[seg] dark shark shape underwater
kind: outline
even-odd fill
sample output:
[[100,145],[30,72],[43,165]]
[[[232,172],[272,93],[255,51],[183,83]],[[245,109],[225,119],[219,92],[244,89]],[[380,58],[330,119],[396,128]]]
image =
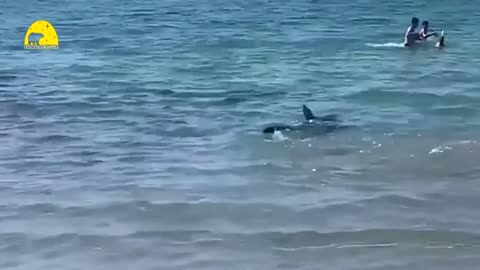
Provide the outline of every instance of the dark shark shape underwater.
[[263,129],[263,134],[272,134],[276,131],[290,131],[307,133],[303,135],[321,135],[325,134],[330,133],[339,129],[343,129],[349,127],[347,126],[340,125],[338,118],[336,114],[330,114],[323,116],[318,117],[314,115],[310,109],[304,104],[302,107],[304,117],[306,121],[298,125],[293,125],[277,124],[269,126]]

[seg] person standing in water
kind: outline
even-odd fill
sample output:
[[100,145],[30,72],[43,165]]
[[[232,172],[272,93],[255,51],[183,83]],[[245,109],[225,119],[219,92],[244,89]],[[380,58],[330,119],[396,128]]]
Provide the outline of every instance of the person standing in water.
[[428,21],[423,21],[422,24],[422,28],[420,32],[420,37],[422,40],[426,40],[430,37],[432,36],[439,37],[438,42],[437,42],[435,47],[439,48],[443,48],[445,45],[444,31],[442,30],[440,35],[437,33],[433,31],[432,33],[428,33],[429,29],[429,25]]
[[420,41],[422,40],[424,41],[431,36],[436,36],[436,37],[440,36],[438,41],[435,47],[441,48],[445,47],[445,42],[444,31],[442,30],[440,35],[439,36],[436,32],[428,33],[429,29],[428,30],[429,25],[428,21],[421,22],[423,27],[419,34],[416,30],[418,26],[419,22],[419,20],[417,17],[413,17],[411,21],[411,25],[407,30],[405,36],[404,46],[408,47],[414,45],[416,41]]
[[411,25],[407,30],[405,35],[404,46],[410,46],[414,44],[417,40],[421,40],[421,36],[420,35],[416,30],[418,26],[419,22],[419,20],[417,17],[413,17],[411,21]]
[[428,33],[429,29],[429,22],[425,20],[425,21],[422,22],[422,28],[420,32],[420,37],[422,40],[426,40],[430,37],[433,36],[438,37],[438,34],[436,32]]

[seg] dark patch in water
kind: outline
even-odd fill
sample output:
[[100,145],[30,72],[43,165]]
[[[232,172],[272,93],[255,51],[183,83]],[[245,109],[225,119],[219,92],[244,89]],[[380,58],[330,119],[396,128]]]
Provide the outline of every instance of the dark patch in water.
[[160,90],[155,92],[161,95],[174,95],[176,92],[172,90],[168,89],[164,89],[166,90]]
[[6,74],[4,75],[0,75],[0,81],[9,81],[17,79],[17,76],[15,75],[10,75]]
[[245,102],[249,99],[242,97],[228,97],[221,100],[213,102],[214,105],[221,106],[227,106],[236,105],[239,103]]
[[58,143],[65,143],[69,142],[80,141],[81,139],[82,138],[66,135],[57,134],[55,135],[49,135],[40,137],[35,139],[38,143],[53,143],[51,142]]

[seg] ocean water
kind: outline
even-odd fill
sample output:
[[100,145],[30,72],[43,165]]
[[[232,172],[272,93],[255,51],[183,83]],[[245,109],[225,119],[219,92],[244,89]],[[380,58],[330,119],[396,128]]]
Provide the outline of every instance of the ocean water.
[[[480,262],[480,164],[480,95],[478,23],[480,19],[480,5],[474,1],[355,0],[351,1],[213,0],[115,1],[3,0],[0,16],[0,268],[9,270],[46,269],[393,269],[475,269]],[[265,137],[260,131],[271,122],[287,123],[302,121],[301,104],[306,104],[318,115],[334,113],[354,127],[322,136],[300,138],[283,133]],[[435,40],[413,49],[398,46],[412,16],[430,20],[432,29],[445,29],[447,48],[434,49]],[[59,50],[23,50],[23,37],[30,24],[40,19],[50,21],[59,35]]]

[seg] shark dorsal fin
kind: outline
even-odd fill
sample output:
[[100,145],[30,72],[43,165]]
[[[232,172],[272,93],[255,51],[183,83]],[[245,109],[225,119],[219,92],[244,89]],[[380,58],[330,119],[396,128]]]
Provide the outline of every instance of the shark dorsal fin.
[[307,121],[312,120],[316,118],[313,114],[311,110],[305,105],[303,105],[302,110],[303,108],[303,113],[304,117]]

